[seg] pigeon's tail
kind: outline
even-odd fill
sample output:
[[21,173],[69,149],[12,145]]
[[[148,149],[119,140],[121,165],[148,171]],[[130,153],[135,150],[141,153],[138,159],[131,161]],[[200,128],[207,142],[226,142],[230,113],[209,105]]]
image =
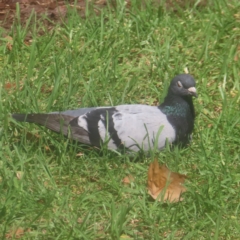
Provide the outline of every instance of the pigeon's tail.
[[90,144],[89,135],[88,137],[88,132],[82,128],[77,126],[72,126],[71,121],[76,117],[60,114],[12,114],[12,117],[16,120],[21,122],[25,122],[34,123],[41,125],[51,130],[69,137],[78,141],[86,144]]
[[53,114],[13,114],[12,117],[16,120],[21,122],[25,122],[34,123],[41,125],[53,131],[62,133],[63,135],[67,136],[68,134],[68,129],[69,123],[73,118],[73,117],[65,115]]

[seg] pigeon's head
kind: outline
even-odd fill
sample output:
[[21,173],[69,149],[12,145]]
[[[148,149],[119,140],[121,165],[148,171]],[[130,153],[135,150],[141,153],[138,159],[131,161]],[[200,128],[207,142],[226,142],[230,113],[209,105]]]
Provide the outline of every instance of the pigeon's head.
[[183,96],[192,96],[197,97],[196,86],[196,84],[194,78],[189,74],[182,74],[175,76],[172,80],[169,88],[169,92],[174,93],[174,95]]

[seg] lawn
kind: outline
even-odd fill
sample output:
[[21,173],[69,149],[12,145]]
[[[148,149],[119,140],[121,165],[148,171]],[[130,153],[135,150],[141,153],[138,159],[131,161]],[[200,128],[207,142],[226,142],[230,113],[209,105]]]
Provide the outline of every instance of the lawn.
[[[149,1],[143,7],[137,0],[129,7],[122,1],[118,1],[114,9],[107,5],[98,15],[86,8],[86,18],[82,18],[71,7],[65,22],[50,29],[41,22],[35,23],[33,14],[27,25],[21,25],[17,20],[8,34],[8,38],[0,37],[0,234],[1,239],[130,239],[240,239],[240,62],[240,4],[238,0],[227,1],[223,0],[211,1],[204,7],[198,7],[197,3],[186,8],[167,9]],[[51,112],[84,107],[139,103],[153,105],[162,102],[172,77],[185,71],[193,75],[197,83],[198,98],[194,100],[196,112],[195,128],[191,145],[183,149],[168,147],[160,152],[153,152],[149,155],[139,154],[135,155],[113,152],[104,148],[100,150],[92,147],[82,145],[33,124],[14,122],[9,113]],[[182,195],[183,201],[176,203],[154,201],[147,192],[147,170],[154,158],[172,170],[189,176],[185,184],[188,191]],[[128,185],[123,185],[122,179],[131,174],[135,180]],[[25,38],[30,36],[31,41],[26,43]],[[0,26],[0,34],[4,31]]]

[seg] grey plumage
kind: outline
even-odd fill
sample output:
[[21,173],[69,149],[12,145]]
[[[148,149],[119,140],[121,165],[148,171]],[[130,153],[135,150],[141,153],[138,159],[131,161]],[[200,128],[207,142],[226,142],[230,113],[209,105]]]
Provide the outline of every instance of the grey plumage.
[[52,114],[57,114],[66,115],[74,117],[77,117],[85,114],[91,111],[96,109],[96,107],[91,107],[93,108],[82,108],[73,110],[69,110],[58,112],[52,112]]
[[192,76],[187,74],[181,74],[172,79],[166,98],[159,107],[143,105],[122,105],[114,107],[83,108],[74,110],[68,110],[60,112],[54,112],[47,114],[13,114],[12,116],[15,120],[24,122],[37,123],[71,138],[85,144],[88,144],[100,147],[103,142],[107,142],[108,148],[113,149],[125,148],[134,151],[141,149],[147,151],[155,146],[160,150],[165,147],[166,140],[170,143],[177,143],[181,145],[186,145],[193,130],[195,114],[191,96],[196,96],[195,82]]

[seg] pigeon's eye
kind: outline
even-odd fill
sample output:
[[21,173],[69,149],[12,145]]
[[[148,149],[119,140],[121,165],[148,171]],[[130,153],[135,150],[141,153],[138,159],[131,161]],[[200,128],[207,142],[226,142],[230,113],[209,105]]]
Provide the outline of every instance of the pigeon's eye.
[[178,87],[182,87],[182,84],[179,80],[177,83]]

